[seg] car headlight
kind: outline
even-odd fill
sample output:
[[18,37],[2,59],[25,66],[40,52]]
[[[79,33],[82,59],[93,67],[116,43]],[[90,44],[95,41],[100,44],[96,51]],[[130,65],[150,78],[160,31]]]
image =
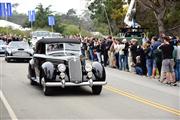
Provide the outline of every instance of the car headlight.
[[63,64],[59,64],[58,66],[58,70],[61,72],[65,72],[66,68],[67,67]]
[[92,71],[92,65],[89,63],[88,62],[85,66],[85,70],[88,72]]
[[63,80],[65,77],[65,73],[60,73],[60,76]]

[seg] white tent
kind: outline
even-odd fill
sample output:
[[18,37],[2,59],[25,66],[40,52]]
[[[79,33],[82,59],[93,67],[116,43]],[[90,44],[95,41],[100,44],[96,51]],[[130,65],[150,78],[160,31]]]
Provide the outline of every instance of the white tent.
[[4,20],[0,20],[0,27],[11,27],[12,29],[16,29],[23,30],[22,26],[8,21]]

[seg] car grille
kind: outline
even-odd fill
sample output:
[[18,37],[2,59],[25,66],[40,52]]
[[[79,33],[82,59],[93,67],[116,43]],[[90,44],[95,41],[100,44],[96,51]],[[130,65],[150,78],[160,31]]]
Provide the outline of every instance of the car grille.
[[17,52],[13,53],[13,56],[17,56],[24,57],[22,56],[26,57],[29,57],[31,55],[29,53],[22,51]]
[[72,82],[78,83],[82,82],[82,70],[81,61],[78,59],[72,59],[68,61],[69,71],[69,75],[71,83]]

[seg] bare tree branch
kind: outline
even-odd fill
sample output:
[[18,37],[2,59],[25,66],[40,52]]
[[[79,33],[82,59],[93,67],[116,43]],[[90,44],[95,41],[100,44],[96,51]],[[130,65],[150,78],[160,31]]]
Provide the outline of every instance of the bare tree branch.
[[168,31],[170,31],[176,29],[180,27],[180,25],[178,25],[174,27],[167,30]]
[[155,8],[154,8],[152,4],[148,4],[147,1],[139,0],[138,0],[142,5],[148,8],[153,10],[153,11],[157,12]]

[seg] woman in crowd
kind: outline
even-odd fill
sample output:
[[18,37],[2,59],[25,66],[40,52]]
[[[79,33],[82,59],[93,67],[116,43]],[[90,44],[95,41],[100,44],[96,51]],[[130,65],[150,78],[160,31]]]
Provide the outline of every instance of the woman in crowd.
[[109,67],[114,68],[115,67],[114,64],[114,52],[115,48],[114,50],[114,44],[115,38],[113,38],[112,43],[108,52],[109,62]]
[[94,38],[90,40],[88,46],[89,47],[90,59],[92,61],[94,61]]
[[101,57],[101,51],[102,53],[101,46],[101,40],[97,40],[94,45],[95,51],[96,49],[97,61],[101,63],[102,62]]

